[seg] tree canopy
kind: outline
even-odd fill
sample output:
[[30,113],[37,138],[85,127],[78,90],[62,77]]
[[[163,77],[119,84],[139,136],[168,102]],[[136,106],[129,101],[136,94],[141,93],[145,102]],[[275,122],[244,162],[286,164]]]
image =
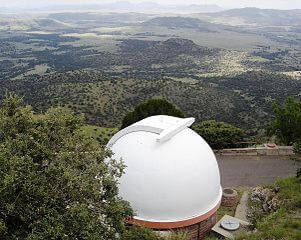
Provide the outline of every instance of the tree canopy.
[[155,115],[166,115],[183,118],[184,117],[184,113],[177,107],[171,103],[164,99],[151,99],[147,101],[136,106],[134,110],[126,114],[126,115],[123,119],[121,128],[124,128],[130,125],[147,117],[149,117]]
[[22,106],[22,100],[9,92],[0,107],[0,233],[1,239],[83,239],[94,239],[101,240],[114,239],[116,233],[121,231],[124,227],[123,220],[126,216],[131,216],[132,212],[128,204],[118,197],[117,181],[122,174],[124,168],[122,164],[113,160],[107,161],[110,157],[110,153],[96,147],[89,139],[78,133],[83,121],[83,117],[74,115],[71,111],[61,108],[52,108],[44,114],[35,114],[30,106]]
[[199,135],[203,137],[210,146],[214,149],[219,149],[226,148],[237,147],[237,143],[242,141],[244,137],[245,134],[243,130],[232,125],[223,122],[219,122],[212,120],[208,121],[204,121],[199,124],[195,126],[193,126],[193,128]]
[[276,135],[280,142],[287,145],[291,145],[296,142],[301,140],[301,101],[295,100],[291,97],[288,97],[283,106],[281,106],[275,103],[273,105],[273,109],[275,116],[274,120],[270,124],[268,131],[270,135]]

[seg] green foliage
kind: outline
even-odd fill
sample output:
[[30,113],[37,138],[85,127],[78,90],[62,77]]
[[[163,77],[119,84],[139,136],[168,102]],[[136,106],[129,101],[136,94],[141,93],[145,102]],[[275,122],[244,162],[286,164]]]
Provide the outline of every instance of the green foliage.
[[269,215],[262,220],[257,226],[258,231],[255,233],[245,234],[237,238],[237,240],[242,240],[246,239],[251,240],[274,239],[299,240],[301,235],[301,225],[300,220],[294,217],[287,213],[284,209],[281,209]]
[[124,128],[130,125],[147,117],[155,115],[166,115],[178,117],[183,118],[184,114],[181,110],[171,103],[164,99],[151,99],[135,107],[134,111],[127,113],[122,122],[122,127],[120,128]]
[[83,134],[85,136],[89,137],[97,146],[102,145],[106,145],[111,138],[118,130],[117,128],[108,128],[100,127],[92,125],[86,125],[82,127],[81,126],[80,133]]
[[284,106],[280,106],[275,103],[273,105],[273,110],[275,114],[275,119],[271,123],[269,127],[269,134],[275,134],[283,144],[289,145],[293,144],[301,138],[301,101],[295,100],[289,96],[285,102]]
[[236,147],[239,145],[235,144],[242,141],[245,134],[243,130],[226,123],[222,122],[217,122],[213,120],[209,121],[205,121],[193,127],[194,130],[207,141],[208,144],[214,149],[218,149]]
[[288,177],[290,178],[281,179],[277,181],[276,180],[275,187],[279,187],[280,189],[279,193],[277,195],[282,202],[283,202],[282,207],[286,209],[286,210],[290,210],[299,209],[300,211],[301,205],[301,185],[299,181],[300,180],[295,177]]
[[[294,150],[295,155],[294,159],[298,161],[300,161],[301,159],[301,140],[298,140],[298,141],[294,143],[293,148],[293,152]],[[296,176],[299,180],[301,183],[301,168],[298,168],[296,174]]]
[[166,237],[165,236],[165,240],[188,240],[189,238],[188,233],[184,231],[185,232],[171,232],[171,234]]
[[121,236],[121,240],[162,240],[164,239],[157,234],[151,229],[146,228],[141,226],[131,226],[133,227],[129,227]]
[[21,106],[21,100],[13,94],[8,93],[0,108],[0,238],[5,240],[24,239],[95,239],[102,240],[113,239],[116,233],[122,231],[124,227],[123,221],[124,217],[132,214],[128,204],[118,197],[117,181],[123,172],[124,166],[116,161],[104,161],[110,157],[110,153],[95,147],[91,140],[78,133],[83,121],[83,117],[74,115],[71,111],[61,108],[53,108],[40,115],[34,114],[30,106]]
[[300,139],[293,144],[293,149],[294,153],[298,156],[301,156],[301,139]]
[[216,237],[210,236],[206,237],[205,236],[204,240],[220,240]]
[[[281,202],[280,207],[277,211],[269,214],[262,213],[257,215],[257,219],[255,227],[258,229],[255,233],[246,234],[236,239],[241,240],[246,239],[250,240],[273,239],[300,240],[301,235],[301,224],[300,219],[298,216],[301,212],[301,185],[299,179],[295,177],[288,177],[290,178],[280,179],[276,181],[272,188],[278,188],[279,192],[276,194],[276,198]],[[252,205],[251,208],[258,207],[253,205]]]
[[130,226],[121,236],[121,240],[188,240],[189,238],[187,232],[176,232],[172,231],[171,233],[166,236],[161,236],[154,231],[154,230],[140,226]]

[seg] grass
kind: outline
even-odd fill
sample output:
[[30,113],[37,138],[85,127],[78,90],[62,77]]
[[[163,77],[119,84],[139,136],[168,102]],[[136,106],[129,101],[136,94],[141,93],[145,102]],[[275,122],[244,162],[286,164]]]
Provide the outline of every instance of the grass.
[[[272,239],[295,240],[301,240],[301,180],[295,177],[290,177],[285,179],[281,179],[275,182],[275,184],[269,187],[276,187],[280,189],[276,196],[280,200],[281,204],[280,208],[275,212],[266,215],[262,213],[257,215],[256,227],[257,231],[250,234],[246,234],[236,239],[241,240],[246,239],[251,240]],[[252,206],[256,208],[256,205]]]
[[219,221],[224,215],[228,215],[233,216],[235,215],[235,211],[238,204],[240,200],[245,189],[243,188],[236,188],[238,189],[234,189],[237,191],[238,195],[238,201],[237,205],[236,205],[232,207],[228,207],[220,206],[219,210],[217,212],[217,221]]
[[[236,208],[241,198],[244,191],[248,189],[242,188],[236,188],[235,190],[237,191],[238,195],[238,201],[237,205],[236,205],[232,207],[228,207],[220,206],[220,207],[217,212],[217,221],[219,221],[224,215],[228,215],[233,216],[235,215]],[[213,235],[215,234],[212,233],[208,233],[210,234],[203,239],[206,240],[218,240],[218,238]]]

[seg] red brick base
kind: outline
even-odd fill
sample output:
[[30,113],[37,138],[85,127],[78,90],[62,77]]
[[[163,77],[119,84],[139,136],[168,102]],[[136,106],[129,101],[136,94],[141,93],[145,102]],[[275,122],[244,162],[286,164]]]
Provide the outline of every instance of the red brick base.
[[235,206],[238,202],[238,195],[236,191],[232,189],[224,189],[223,192],[221,203],[221,205],[227,207],[231,207]]
[[193,225],[181,228],[172,229],[172,231],[177,232],[185,232],[188,234],[189,238],[189,240],[199,240],[204,239],[206,235],[216,223],[216,213],[215,213],[207,219],[203,221]]
[[127,223],[133,225],[139,225],[151,228],[156,231],[160,231],[163,233],[168,231],[183,232],[187,232],[188,236],[189,236],[189,240],[199,240],[203,239],[206,235],[216,223],[216,213],[221,203],[218,203],[213,209],[206,213],[202,215],[192,219],[182,221],[174,222],[152,222],[140,220],[133,218],[127,219]]

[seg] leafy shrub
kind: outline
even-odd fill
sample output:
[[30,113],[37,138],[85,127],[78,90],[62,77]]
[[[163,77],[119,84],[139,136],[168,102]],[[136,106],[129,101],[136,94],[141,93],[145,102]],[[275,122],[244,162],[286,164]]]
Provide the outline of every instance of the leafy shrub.
[[296,177],[299,179],[301,179],[301,168],[298,168],[296,173]]
[[280,106],[275,103],[273,106],[273,110],[275,114],[275,119],[271,123],[268,130],[269,135],[275,134],[282,143],[288,145],[292,145],[301,138],[301,101],[295,100],[291,97],[288,97],[284,105],[285,106]]
[[165,240],[188,240],[189,238],[188,233],[186,232],[171,232],[171,234],[166,237],[165,236]]
[[22,105],[22,100],[12,94],[8,94],[0,107],[0,236],[1,240],[50,239],[96,239],[101,240],[114,239],[116,233],[124,229],[124,217],[133,214],[126,202],[122,201],[118,196],[117,182],[123,171],[124,166],[117,162],[104,160],[111,156],[105,150],[99,151],[89,139],[77,134],[83,122],[82,118],[63,108],[50,109],[44,114],[34,114],[31,107]]
[[130,226],[121,236],[121,240],[163,240],[163,238],[159,236],[156,232],[151,229],[146,228],[141,226]]
[[[297,214],[300,210],[301,206],[301,185],[296,177],[287,177],[289,178],[281,179],[277,180],[273,186],[269,186],[279,190],[276,194],[277,199],[279,199],[281,203],[278,210],[264,215],[258,213],[258,218],[254,226],[258,230],[255,232],[250,232],[241,236],[236,239],[239,240],[244,240],[246,239],[251,240],[274,239],[299,240],[301,235],[301,223],[299,218]],[[250,203],[252,208],[257,207]]]
[[171,103],[164,99],[151,99],[135,107],[135,109],[131,112],[127,113],[122,122],[122,127],[120,128],[124,128],[128,126],[145,118],[156,115],[166,115],[183,118],[184,114],[181,110]]
[[296,156],[300,157],[298,156],[301,156],[301,140],[296,141],[293,145],[293,150],[296,155]]
[[214,149],[218,149],[236,147],[238,146],[237,143],[242,141],[244,137],[245,134],[243,130],[232,125],[222,122],[217,122],[213,120],[209,121],[205,121],[193,127],[193,131],[194,130],[207,141],[208,144]]

